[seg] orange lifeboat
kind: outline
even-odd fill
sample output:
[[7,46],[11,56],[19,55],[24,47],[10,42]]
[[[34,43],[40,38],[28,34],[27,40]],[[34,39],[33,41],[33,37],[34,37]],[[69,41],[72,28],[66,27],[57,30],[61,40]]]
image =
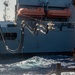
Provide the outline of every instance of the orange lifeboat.
[[69,18],[71,16],[71,12],[70,9],[65,9],[63,10],[50,10],[47,12],[47,16],[51,18]]
[[20,8],[18,11],[18,16],[25,17],[25,16],[38,17],[43,17],[45,15],[44,10],[44,8],[31,9],[25,8]]

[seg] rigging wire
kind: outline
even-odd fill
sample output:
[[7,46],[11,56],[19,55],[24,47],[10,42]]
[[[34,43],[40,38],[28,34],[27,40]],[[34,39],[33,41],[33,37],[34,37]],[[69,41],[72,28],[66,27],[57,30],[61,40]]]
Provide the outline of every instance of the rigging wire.
[[25,26],[24,21],[22,21],[21,26],[21,38],[20,43],[16,49],[13,49],[9,48],[9,47],[6,42],[4,37],[3,34],[1,26],[0,27],[0,31],[2,38],[3,41],[6,49],[8,51],[11,53],[15,53],[22,49],[24,41],[24,30]]
[[[41,24],[42,20],[42,17],[39,21],[39,19],[36,19],[32,17],[28,16],[24,14],[23,15],[23,16],[32,20],[36,21],[36,24],[34,28],[31,28],[29,24],[26,22],[25,21],[26,27],[33,35],[38,35],[38,31],[42,32],[43,34],[47,34],[48,32],[47,26],[45,27]],[[38,25],[37,26],[37,24],[38,24]]]

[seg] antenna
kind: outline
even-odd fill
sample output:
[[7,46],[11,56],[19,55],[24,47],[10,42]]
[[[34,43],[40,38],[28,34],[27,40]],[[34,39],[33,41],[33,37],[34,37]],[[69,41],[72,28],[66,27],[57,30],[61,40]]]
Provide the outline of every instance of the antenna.
[[3,17],[5,22],[6,20],[7,22],[7,12],[8,2],[10,1],[4,1],[4,3],[3,3],[5,7],[4,10],[4,17]]

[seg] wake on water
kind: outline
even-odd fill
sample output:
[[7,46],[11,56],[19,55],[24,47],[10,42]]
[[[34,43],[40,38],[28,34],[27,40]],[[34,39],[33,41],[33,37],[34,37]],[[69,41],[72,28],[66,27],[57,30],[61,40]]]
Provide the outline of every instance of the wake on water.
[[[75,68],[75,62],[73,61],[73,57],[71,56],[65,56],[59,55],[57,56],[34,56],[27,59],[23,58],[23,60],[19,59],[20,58],[16,58],[10,59],[12,58],[8,59],[3,59],[1,60],[0,58],[1,63],[0,64],[0,75],[55,75],[57,74],[52,73],[56,71],[56,65],[57,63],[61,63],[61,66],[64,68]],[[61,73],[61,75],[75,75],[75,72],[65,72],[67,73],[63,72],[65,73]],[[12,61],[13,61],[13,63],[8,63]]]

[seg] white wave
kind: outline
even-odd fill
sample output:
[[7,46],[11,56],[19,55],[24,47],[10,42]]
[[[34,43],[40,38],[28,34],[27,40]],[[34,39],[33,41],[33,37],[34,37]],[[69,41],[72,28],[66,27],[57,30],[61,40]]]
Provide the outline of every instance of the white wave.
[[52,66],[50,65],[57,63],[57,61],[52,59],[48,60],[42,57],[38,57],[37,56],[33,57],[27,60],[26,60],[16,63],[10,65],[14,67],[19,67],[23,69],[27,69],[36,68],[47,68]]
[[[74,62],[72,57],[64,57],[66,56],[63,57],[61,56],[57,58],[52,56],[53,57],[49,56],[51,57],[47,56],[49,57],[43,57],[36,56],[32,57],[26,60],[26,59],[19,62],[17,62],[10,64],[4,64],[6,65],[0,64],[0,72],[9,71],[7,72],[12,71],[13,71],[13,70],[17,72],[21,70],[21,69],[24,70],[23,75],[29,75],[27,74],[32,75],[38,75],[36,74],[40,75],[42,71],[43,72],[45,72],[41,75],[44,75],[50,72],[51,72],[51,70],[55,69],[57,63],[61,63],[61,66],[69,68],[75,68],[75,62]],[[65,74],[70,75],[74,75],[75,73],[73,72],[69,72],[71,73],[62,73],[62,75],[67,75]],[[47,71],[48,69],[46,68],[49,68],[49,71]],[[31,70],[33,71],[28,71]]]
[[[69,58],[63,59],[65,58],[61,59],[62,58],[58,59],[49,59],[42,57],[35,56],[26,60],[20,61],[22,62],[18,62],[8,65],[10,64],[6,64],[5,66],[10,67],[14,67],[15,68],[16,67],[24,69],[30,69],[35,68],[33,69],[42,68],[50,68],[51,66],[51,65],[59,63],[61,63],[61,65],[65,67],[66,66],[71,66],[75,65],[75,63],[71,61],[70,63],[71,58]],[[68,61],[69,59],[69,62],[64,61],[66,60]],[[61,61],[62,59],[63,61]],[[1,66],[2,66],[2,65],[1,64]]]

